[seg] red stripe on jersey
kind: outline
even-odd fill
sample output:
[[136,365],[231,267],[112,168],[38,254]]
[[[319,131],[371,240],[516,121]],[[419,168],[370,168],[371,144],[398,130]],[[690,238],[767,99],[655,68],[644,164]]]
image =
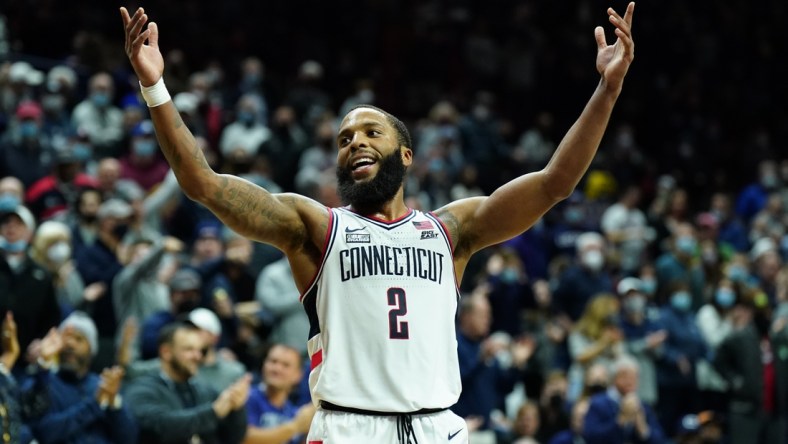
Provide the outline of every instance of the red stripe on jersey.
[[315,352],[311,357],[311,369],[315,368],[322,363],[323,357],[322,349],[320,349]]
[[310,441],[309,440],[307,444],[323,444],[323,441],[321,440],[319,441],[313,440]]

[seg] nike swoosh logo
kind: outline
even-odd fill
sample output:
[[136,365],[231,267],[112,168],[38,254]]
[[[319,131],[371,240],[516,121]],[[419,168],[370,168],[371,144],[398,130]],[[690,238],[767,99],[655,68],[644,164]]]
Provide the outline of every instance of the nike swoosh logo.
[[461,429],[457,431],[448,435],[448,440],[451,440],[458,434],[463,430]]
[[351,233],[363,230],[364,230],[368,227],[364,226],[366,227],[363,227],[355,229],[351,229],[348,227],[345,228],[346,233]]

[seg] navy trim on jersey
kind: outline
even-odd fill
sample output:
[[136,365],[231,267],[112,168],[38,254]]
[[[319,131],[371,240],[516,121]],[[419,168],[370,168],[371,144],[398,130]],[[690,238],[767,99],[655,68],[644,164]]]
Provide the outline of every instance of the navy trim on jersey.
[[303,300],[310,290],[316,283],[323,269],[327,257],[334,243],[337,228],[337,224],[335,220],[337,216],[333,212],[331,208],[328,208],[329,213],[328,226],[324,242],[324,247],[321,258],[320,266],[312,278],[305,291],[300,295],[299,300],[303,302]]
[[338,223],[335,221],[338,216],[334,214],[333,210],[329,208],[329,217],[326,238],[324,242],[325,246],[321,260],[320,266],[305,292],[300,299],[308,317],[310,325],[310,329],[308,338],[310,339],[320,332],[320,328],[317,307],[317,283],[324,268],[325,262],[334,244]]
[[396,228],[408,222],[416,216],[417,212],[409,208],[409,212],[401,217],[392,221],[386,221],[361,215],[346,208],[338,208],[336,209],[347,213],[379,227],[389,230]]

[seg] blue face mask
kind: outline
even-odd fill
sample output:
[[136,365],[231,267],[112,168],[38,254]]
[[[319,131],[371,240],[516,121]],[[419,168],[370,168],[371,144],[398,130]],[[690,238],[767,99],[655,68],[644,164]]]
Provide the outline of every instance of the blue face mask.
[[654,295],[657,287],[657,283],[655,279],[649,279],[641,279],[641,289],[645,294],[650,295]]
[[687,236],[683,236],[678,238],[676,242],[676,246],[678,250],[682,253],[689,255],[694,254],[697,246],[697,242],[693,237]]
[[748,276],[748,271],[743,266],[734,265],[729,268],[728,272],[728,276],[732,281],[737,282],[745,282]]
[[687,312],[691,307],[692,302],[691,297],[689,293],[685,291],[679,291],[672,294],[670,301],[671,305],[676,311],[683,312]]
[[499,277],[502,282],[508,284],[513,284],[518,282],[519,278],[518,272],[515,270],[510,268],[506,268],[500,273]]
[[0,196],[0,213],[5,212],[9,212],[13,210],[18,207],[21,203],[20,198],[15,195],[9,193],[5,193]]
[[31,139],[37,137],[39,133],[39,126],[35,121],[31,120],[26,120],[20,123],[20,135],[25,139]]
[[728,308],[732,307],[735,301],[735,295],[734,291],[728,288],[718,288],[715,293],[715,301],[720,307],[724,308]]
[[152,140],[148,140],[142,139],[134,142],[133,146],[133,150],[136,155],[140,157],[148,157],[152,156],[155,152],[156,148],[156,143]]
[[28,242],[21,239],[17,241],[13,242],[9,242],[4,238],[0,237],[0,250],[3,250],[9,253],[18,253],[23,252],[27,248]]
[[93,103],[96,107],[102,108],[106,107],[110,102],[109,94],[103,93],[98,92],[91,95],[91,99]]
[[580,208],[572,207],[567,209],[564,213],[564,217],[567,222],[572,223],[580,222],[584,218],[583,212]]
[[249,125],[253,124],[255,120],[255,117],[253,113],[246,111],[240,111],[238,114],[238,121],[244,124]]
[[84,162],[90,159],[92,155],[92,151],[89,145],[82,143],[77,143],[72,146],[72,150],[73,154],[80,162]]

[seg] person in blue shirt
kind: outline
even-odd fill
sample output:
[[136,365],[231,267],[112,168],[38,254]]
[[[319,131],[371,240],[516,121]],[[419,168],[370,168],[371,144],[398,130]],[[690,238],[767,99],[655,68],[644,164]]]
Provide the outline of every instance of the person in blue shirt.
[[49,372],[44,383],[49,405],[43,415],[30,422],[34,437],[40,444],[55,443],[90,443],[135,444],[137,440],[137,426],[119,392],[124,371],[118,366],[106,369],[99,375],[89,371],[92,360],[98,350],[98,333],[95,325],[89,316],[82,312],[74,311],[62,322],[58,330],[52,330],[44,341],[55,346],[42,346],[41,366],[45,367],[54,360],[55,355],[59,355],[59,367],[57,371]]
[[586,444],[621,444],[628,443],[661,444],[667,442],[664,433],[652,410],[646,404],[642,403],[637,394],[638,378],[638,370],[637,361],[627,356],[618,359],[613,366],[613,383],[606,392],[595,395],[590,399],[590,404],[584,420],[583,435]]
[[248,426],[244,444],[299,444],[303,435],[307,433],[316,409],[311,403],[300,408],[290,400],[290,396],[297,387],[303,376],[301,355],[298,350],[282,344],[275,344],[269,350],[262,367],[262,383],[251,390],[247,402],[247,410]]

